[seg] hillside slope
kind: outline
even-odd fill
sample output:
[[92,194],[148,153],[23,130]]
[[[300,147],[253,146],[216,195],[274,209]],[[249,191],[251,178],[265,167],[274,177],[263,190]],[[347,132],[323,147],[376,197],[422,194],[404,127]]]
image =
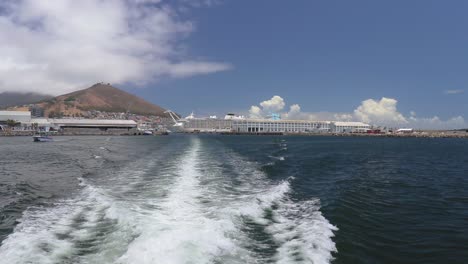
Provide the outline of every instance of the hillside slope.
[[122,113],[129,112],[133,114],[163,116],[165,116],[163,108],[146,101],[143,99],[133,95],[114,87],[109,84],[98,83],[86,89],[77,91],[56,97],[41,103],[39,105],[44,108],[46,115],[55,115],[59,114],[62,116],[83,116],[85,112],[94,110],[108,112],[113,112]]

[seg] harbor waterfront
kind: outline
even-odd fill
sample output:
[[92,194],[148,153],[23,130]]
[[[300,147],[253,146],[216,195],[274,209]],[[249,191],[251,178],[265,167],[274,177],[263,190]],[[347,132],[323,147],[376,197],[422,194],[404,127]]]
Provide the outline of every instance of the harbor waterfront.
[[224,119],[214,117],[204,118],[196,118],[193,113],[186,118],[173,121],[178,122],[182,125],[185,132],[221,132],[244,133],[304,133],[308,132],[321,133],[344,133],[348,132],[362,133],[370,130],[371,125],[360,122],[349,122],[327,121],[301,120],[283,120],[278,116],[274,118],[265,119],[247,118],[230,113],[225,116]]
[[362,136],[413,137],[445,137],[468,138],[468,129],[450,130],[417,130],[410,128],[394,128],[375,126],[360,122],[297,120],[283,120],[279,117],[267,119],[261,119],[247,118],[230,113],[226,115],[223,119],[212,116],[208,118],[196,118],[193,113],[185,118],[181,118],[173,112],[169,110],[165,112],[169,117],[156,119],[156,121],[145,121],[146,117],[140,117],[136,120],[122,119],[125,113],[114,113],[110,115],[122,117],[118,119],[61,118],[32,118],[30,111],[0,111],[0,136],[30,136],[37,132],[52,132],[57,135],[165,135],[170,132],[185,133],[212,133],[228,135],[295,135]]
[[468,34],[468,1],[262,1],[208,0],[0,0],[0,264],[468,264]]
[[325,263],[465,263],[468,258],[468,230],[465,225],[468,214],[468,141],[461,139],[354,137],[243,136],[197,135],[180,134],[168,137],[61,137],[48,144],[34,144],[26,137],[0,138],[0,165],[2,173],[0,188],[0,263],[75,263]]

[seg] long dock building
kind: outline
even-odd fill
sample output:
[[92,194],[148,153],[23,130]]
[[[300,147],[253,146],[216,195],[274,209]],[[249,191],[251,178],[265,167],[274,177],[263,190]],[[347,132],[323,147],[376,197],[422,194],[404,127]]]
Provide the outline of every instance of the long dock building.
[[205,118],[195,118],[193,114],[184,119],[184,132],[196,132],[221,133],[225,132],[236,133],[260,133],[264,134],[273,133],[364,133],[371,128],[370,125],[360,122],[346,122],[324,121],[300,120],[263,119],[251,119],[231,114],[226,115],[224,119],[214,118],[215,117]]

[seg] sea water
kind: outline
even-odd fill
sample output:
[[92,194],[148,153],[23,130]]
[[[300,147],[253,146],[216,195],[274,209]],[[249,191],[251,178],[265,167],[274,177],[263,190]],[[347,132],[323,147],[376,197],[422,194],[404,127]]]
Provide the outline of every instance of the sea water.
[[32,143],[30,138],[0,138],[0,263],[161,263],[165,264],[178,263],[466,263],[468,256],[468,141],[461,139],[374,138],[332,137],[283,137],[171,135],[167,137],[58,137],[51,143]]

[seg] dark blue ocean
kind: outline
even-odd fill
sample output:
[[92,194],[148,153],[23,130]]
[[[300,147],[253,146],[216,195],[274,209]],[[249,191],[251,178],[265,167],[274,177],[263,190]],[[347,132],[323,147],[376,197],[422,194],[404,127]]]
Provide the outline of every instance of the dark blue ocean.
[[53,143],[33,143],[30,137],[0,137],[0,264],[29,263],[133,263],[137,264],[156,263],[166,264],[191,263],[389,263],[468,263],[468,139],[389,138],[363,137],[330,137],[171,135],[158,137],[56,137]]

